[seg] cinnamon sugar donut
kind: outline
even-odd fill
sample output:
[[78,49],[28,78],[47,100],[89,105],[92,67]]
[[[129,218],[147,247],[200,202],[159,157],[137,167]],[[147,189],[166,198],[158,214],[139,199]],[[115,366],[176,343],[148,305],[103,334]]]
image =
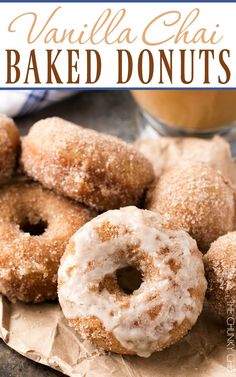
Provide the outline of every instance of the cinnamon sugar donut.
[[20,144],[19,132],[13,120],[9,118],[2,114],[0,114],[0,184],[5,183],[12,175],[16,165],[17,155]]
[[60,259],[65,249],[68,240],[76,230],[92,217],[91,212],[81,206],[76,204],[71,201],[60,197],[52,192],[43,189],[40,185],[23,182],[19,182],[3,187],[0,191],[0,292],[6,296],[12,301],[20,300],[20,301],[37,303],[49,299],[55,299],[57,295],[57,272]]
[[74,124],[58,118],[50,118],[37,122],[30,130],[28,135],[22,141],[22,160],[25,172],[34,179],[42,183],[45,187],[56,190],[57,192],[100,210],[105,210],[131,204],[138,204],[147,186],[152,180],[154,176],[151,164],[138,152],[131,146],[114,137],[101,134],[93,130],[85,129]]
[[59,279],[58,291],[59,299],[63,311],[70,324],[81,334],[106,350],[122,354],[136,354],[140,356],[147,357],[153,352],[169,346],[186,334],[196,321],[202,309],[206,285],[203,266],[202,256],[197,247],[196,241],[183,231],[168,230],[162,227],[160,215],[133,207],[127,207],[119,210],[108,211],[92,220],[82,227],[72,238],[61,261],[58,275]]
[[182,229],[186,231],[196,240],[201,251],[206,251],[209,247],[211,242],[234,228],[235,213],[234,192],[230,182],[218,171],[203,163],[194,163],[168,169],[156,182],[156,185],[149,192],[147,198],[146,208],[157,211],[163,215],[166,222],[172,227],[176,229]]
[[233,317],[236,322],[236,231],[227,234],[221,237],[214,242],[207,253],[204,257],[204,260],[206,275],[208,281],[207,298],[217,313],[224,318]]

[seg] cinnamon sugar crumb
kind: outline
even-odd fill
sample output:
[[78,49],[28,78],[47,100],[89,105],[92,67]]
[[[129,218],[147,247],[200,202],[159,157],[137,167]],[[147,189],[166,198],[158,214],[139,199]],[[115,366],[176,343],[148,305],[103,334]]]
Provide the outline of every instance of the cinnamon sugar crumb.
[[153,307],[149,310],[148,309],[147,313],[151,320],[153,320],[157,317],[161,310],[163,305],[162,304],[158,304],[160,305],[157,305]]
[[103,242],[111,240],[111,239],[119,237],[121,234],[125,234],[130,233],[130,230],[126,227],[113,225],[107,221],[105,221],[100,224],[100,225],[96,227],[96,231],[101,241]]
[[181,264],[179,263],[175,260],[171,258],[172,259],[170,259],[166,262],[169,266],[172,271],[176,274],[181,267]]

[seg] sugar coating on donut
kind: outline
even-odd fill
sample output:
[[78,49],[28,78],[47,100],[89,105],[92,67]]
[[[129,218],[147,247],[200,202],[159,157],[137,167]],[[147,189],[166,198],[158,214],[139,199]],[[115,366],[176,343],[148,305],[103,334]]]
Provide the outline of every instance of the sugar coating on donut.
[[[92,218],[93,213],[84,207],[42,188],[39,184],[35,184],[23,182],[17,182],[10,185],[4,186],[0,191],[0,292],[5,295],[12,301],[20,300],[26,302],[33,302],[37,303],[49,299],[55,299],[57,296],[57,272],[59,265],[60,259],[65,250],[67,242],[77,229]],[[35,232],[33,236],[31,232]]]
[[208,252],[204,257],[204,261],[207,281],[208,281],[207,298],[218,314],[225,318],[232,317],[236,320],[236,231],[227,234],[217,239],[211,246]]
[[0,114],[0,184],[4,183],[11,177],[16,166],[17,155],[20,143],[20,139],[18,130],[13,120],[9,118],[2,114]]
[[[125,354],[136,354],[147,358],[152,352],[161,350],[180,339],[193,325],[201,312],[206,288],[202,258],[195,241],[184,231],[176,231],[163,228],[161,216],[153,212],[132,207],[128,207],[118,210],[109,211],[92,220],[80,229],[72,238],[62,259],[59,271],[59,300],[63,311],[70,324],[84,336],[107,350]],[[128,266],[135,266],[142,274],[143,280],[139,288],[129,295],[124,293],[119,287],[116,276],[116,271]]]
[[188,232],[196,240],[201,251],[206,251],[209,247],[211,242],[234,228],[235,214],[234,191],[229,181],[218,171],[203,163],[191,163],[169,169],[158,179],[153,187],[147,195],[146,208],[157,211],[162,214],[166,222],[176,229],[182,229]]
[[147,186],[154,178],[154,173],[151,165],[148,160],[131,146],[114,137],[102,134],[93,130],[83,128],[59,118],[49,118],[37,122],[30,130],[28,135],[22,140],[22,163],[27,174],[40,182],[46,187],[100,210],[105,210],[131,204],[138,204]]

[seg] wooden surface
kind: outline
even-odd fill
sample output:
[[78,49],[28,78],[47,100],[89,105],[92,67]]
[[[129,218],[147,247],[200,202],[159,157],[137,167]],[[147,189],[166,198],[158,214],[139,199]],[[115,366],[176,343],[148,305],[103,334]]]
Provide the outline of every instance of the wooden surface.
[[[138,132],[136,125],[137,108],[129,93],[124,91],[108,91],[92,92],[88,91],[74,96],[64,101],[35,113],[26,116],[16,120],[22,134],[25,134],[31,125],[38,120],[50,116],[58,116],[82,125],[86,127],[93,128],[103,132],[118,136],[130,142],[136,138]],[[62,376],[62,374],[41,365],[33,362],[19,355],[8,347],[0,340],[0,377],[57,377]]]

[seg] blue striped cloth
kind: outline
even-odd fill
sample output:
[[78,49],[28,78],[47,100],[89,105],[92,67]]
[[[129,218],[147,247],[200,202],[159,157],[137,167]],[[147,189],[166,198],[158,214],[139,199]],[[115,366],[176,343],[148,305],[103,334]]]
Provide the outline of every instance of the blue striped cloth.
[[31,112],[36,111],[46,106],[50,105],[74,94],[78,93],[78,91],[72,90],[4,90],[0,91],[0,113],[3,113],[11,117],[21,116]]

